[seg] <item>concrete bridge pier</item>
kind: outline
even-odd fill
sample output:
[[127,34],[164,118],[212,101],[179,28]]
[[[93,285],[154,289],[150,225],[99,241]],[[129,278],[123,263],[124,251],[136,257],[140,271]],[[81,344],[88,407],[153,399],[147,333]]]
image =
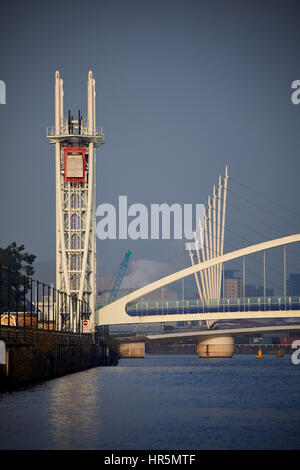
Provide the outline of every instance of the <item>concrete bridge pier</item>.
[[216,337],[199,339],[197,345],[197,352],[199,357],[204,358],[210,358],[208,357],[217,358],[231,358],[235,351],[235,341],[233,336],[216,336]]
[[115,347],[113,348],[120,358],[144,358],[145,356],[145,342],[143,341],[138,341],[136,342],[120,343]]

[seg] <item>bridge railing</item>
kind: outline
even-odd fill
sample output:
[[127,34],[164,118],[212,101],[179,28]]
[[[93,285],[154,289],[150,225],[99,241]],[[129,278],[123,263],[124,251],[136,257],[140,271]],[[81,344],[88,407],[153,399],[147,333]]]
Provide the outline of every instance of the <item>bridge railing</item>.
[[271,297],[267,296],[265,297],[256,297],[226,298],[206,300],[196,299],[187,299],[163,301],[135,302],[128,303],[126,307],[126,311],[128,315],[133,316],[158,315],[204,313],[215,312],[256,311],[296,310],[300,309],[300,296],[291,296]]
[[83,333],[83,320],[89,316],[89,310],[87,302],[83,300],[79,300],[76,295],[69,295],[49,285],[17,272],[0,265],[0,328],[5,327],[27,328],[43,330],[49,330],[55,332],[62,332]]

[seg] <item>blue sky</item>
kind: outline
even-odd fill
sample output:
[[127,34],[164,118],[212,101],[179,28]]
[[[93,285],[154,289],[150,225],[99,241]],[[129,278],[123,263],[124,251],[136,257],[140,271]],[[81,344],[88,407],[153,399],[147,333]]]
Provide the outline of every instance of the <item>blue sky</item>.
[[[296,52],[300,37],[298,21],[299,6],[297,1],[226,1],[216,0],[104,1],[100,0],[39,2],[3,1],[1,8],[1,23],[0,79],[5,80],[7,88],[7,104],[0,107],[1,163],[0,183],[1,190],[0,209],[1,217],[0,246],[5,246],[13,240],[22,243],[42,261],[55,259],[55,199],[54,152],[45,137],[46,127],[54,124],[54,73],[59,69],[64,80],[65,96],[65,109],[86,111],[86,86],[88,70],[92,69],[96,80],[97,102],[97,124],[105,129],[106,144],[97,151],[97,205],[105,202],[117,205],[119,195],[128,195],[128,203],[204,203],[228,163],[231,177],[229,199],[233,219],[241,221],[241,225],[228,221],[230,231],[226,232],[227,248],[246,244],[240,236],[252,242],[299,231],[299,220],[289,211],[298,212],[299,198],[299,144],[300,108],[291,103],[291,82],[300,78],[300,63]],[[97,241],[99,274],[112,276],[128,248],[133,252],[133,259],[147,259],[171,265],[182,248],[182,243],[177,241],[123,240]],[[278,202],[290,210],[275,206],[236,185],[235,179]],[[261,209],[261,217],[268,225],[257,221],[258,212],[253,206],[249,216],[247,202],[234,193],[253,199]],[[234,204],[240,212],[234,213]],[[262,232],[260,240],[256,231]]]

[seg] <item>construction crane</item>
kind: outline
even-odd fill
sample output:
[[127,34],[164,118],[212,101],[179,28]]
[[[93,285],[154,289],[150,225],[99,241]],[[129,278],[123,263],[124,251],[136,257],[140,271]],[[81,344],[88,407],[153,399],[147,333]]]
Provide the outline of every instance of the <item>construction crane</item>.
[[116,300],[119,291],[126,271],[128,266],[130,255],[131,257],[131,251],[128,251],[125,255],[120,265],[119,271],[116,277],[113,286],[107,302],[107,305]]
[[[129,259],[132,253],[131,251],[128,251],[125,255],[120,265],[118,273],[116,277],[115,278],[112,289],[111,288],[110,294],[106,303],[107,304],[109,304],[116,300],[118,294],[125,274],[128,267]],[[96,310],[100,309],[103,305],[104,304],[100,304],[96,305]]]

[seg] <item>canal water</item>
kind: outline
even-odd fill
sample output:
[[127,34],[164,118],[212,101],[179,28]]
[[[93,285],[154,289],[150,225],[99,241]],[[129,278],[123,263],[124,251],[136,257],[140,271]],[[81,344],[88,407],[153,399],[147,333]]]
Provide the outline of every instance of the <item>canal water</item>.
[[291,356],[279,358],[274,355],[266,355],[264,359],[257,359],[252,355],[236,355],[231,359],[200,359],[195,355],[149,355],[144,359],[122,359],[116,367],[95,368],[46,382],[26,390],[0,395],[0,449],[94,449],[119,450],[150,449],[167,450],[190,449],[300,449],[300,366],[292,365]]

